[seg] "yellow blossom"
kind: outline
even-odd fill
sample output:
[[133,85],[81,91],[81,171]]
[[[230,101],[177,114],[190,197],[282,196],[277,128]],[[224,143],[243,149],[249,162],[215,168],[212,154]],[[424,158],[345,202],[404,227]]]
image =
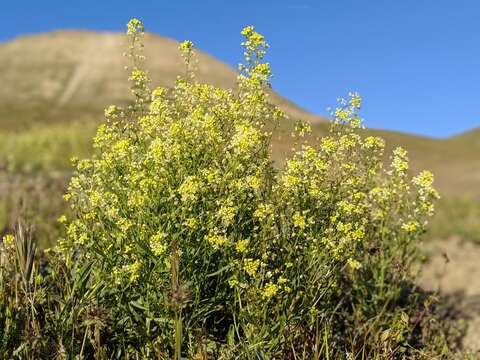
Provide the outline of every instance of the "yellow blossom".
[[216,248],[220,247],[227,243],[227,239],[226,236],[214,233],[210,233],[209,235],[205,236],[205,238],[207,241],[208,242]]
[[303,137],[311,133],[311,127],[309,123],[305,121],[300,121],[295,124],[295,131],[298,136]]
[[257,271],[260,264],[260,262],[257,258],[257,260],[250,259],[250,258],[244,260],[243,268],[248,275],[253,276],[254,276]]
[[142,267],[142,263],[137,260],[132,264],[126,266],[125,269],[130,275],[129,277],[129,281],[132,283],[137,281],[140,276],[141,271]]
[[163,255],[167,249],[167,245],[165,244],[165,240],[167,236],[167,234],[163,233],[158,233],[152,236],[151,236],[149,244],[152,251],[154,255],[159,256]]
[[419,226],[418,227],[418,223],[414,222],[410,222],[402,224],[402,229],[408,232],[408,233],[412,233],[418,230]]
[[232,139],[232,145],[235,150],[241,153],[246,154],[247,150],[259,143],[260,139],[260,135],[257,129],[250,125],[239,125],[236,127],[236,131]]
[[240,282],[236,279],[230,279],[228,282],[228,283],[230,287],[231,288],[232,288],[236,287],[239,283]]
[[240,253],[244,253],[246,252],[248,248],[249,240],[247,239],[243,239],[245,240],[239,240],[236,245],[236,251],[238,251]]
[[427,188],[431,187],[433,183],[434,178],[432,173],[428,171],[422,171],[420,174],[413,179],[413,183],[422,187]]
[[139,20],[135,18],[134,18],[130,20],[127,25],[127,34],[129,35],[133,35],[137,33],[138,32],[142,32],[144,31],[144,27],[142,22]]
[[353,270],[357,270],[362,267],[361,263],[355,259],[349,258],[347,261],[348,266]]
[[10,234],[8,234],[3,237],[3,243],[7,246],[11,246],[13,244],[14,240],[14,236]]
[[198,224],[198,222],[196,218],[190,217],[184,223],[185,226],[190,229],[195,229]]
[[231,224],[234,218],[236,213],[236,209],[232,206],[222,206],[219,211],[218,214],[224,225],[227,226]]
[[321,146],[322,150],[326,152],[326,153],[330,153],[335,150],[336,146],[335,140],[330,137],[327,137],[322,139]]
[[190,177],[187,177],[178,190],[181,196],[181,198],[183,202],[194,201],[197,199],[197,194],[200,188],[200,185],[196,177],[192,176],[188,176]]
[[300,214],[298,211],[294,213],[293,218],[293,225],[303,230],[306,228],[307,224],[306,218],[305,215]]
[[67,221],[67,219],[65,215],[62,215],[56,220],[60,223],[65,224]]
[[264,220],[269,217],[273,214],[273,206],[269,204],[261,204],[257,207],[259,208],[254,212],[254,216],[261,220]]
[[407,151],[400,147],[397,147],[394,151],[393,161],[392,162],[392,166],[396,171],[400,173],[404,173],[409,167],[407,155]]
[[266,285],[265,285],[262,296],[265,299],[269,299],[273,297],[277,294],[279,290],[279,286],[278,285],[273,283],[274,282],[270,282]]

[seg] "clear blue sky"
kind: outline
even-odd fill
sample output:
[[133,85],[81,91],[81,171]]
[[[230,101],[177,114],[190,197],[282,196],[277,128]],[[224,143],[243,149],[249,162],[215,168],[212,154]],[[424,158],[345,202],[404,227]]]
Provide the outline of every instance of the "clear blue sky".
[[441,137],[447,136],[480,126],[480,0],[327,0],[162,0],[140,1],[133,0],[17,1],[4,0],[0,7],[0,40],[4,41],[19,35],[62,29],[122,30],[130,17],[138,17],[145,22],[147,30],[180,40],[191,39],[200,48],[235,67],[241,59],[240,38],[239,32],[244,25],[252,24],[266,36],[271,46],[269,57],[274,73],[273,86],[280,93],[308,110],[320,114],[327,114],[326,108],[335,106],[336,99],[350,91],[358,91],[365,99],[362,114],[367,126]]

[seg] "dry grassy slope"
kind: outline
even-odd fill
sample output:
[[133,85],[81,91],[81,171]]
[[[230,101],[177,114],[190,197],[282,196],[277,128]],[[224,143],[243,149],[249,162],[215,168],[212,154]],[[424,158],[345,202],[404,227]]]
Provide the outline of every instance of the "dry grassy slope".
[[[28,125],[34,121],[57,121],[84,114],[97,114],[107,105],[113,103],[123,103],[131,99],[124,68],[129,60],[122,56],[127,46],[127,39],[125,35],[116,33],[103,33],[63,31],[23,37],[0,45],[0,128],[16,128]],[[172,86],[177,76],[185,72],[178,50],[178,45],[176,41],[147,33],[145,40],[146,67],[151,75],[154,85]],[[225,88],[234,88],[236,81],[236,72],[229,66],[217,60],[203,52],[199,51],[197,77],[201,81]],[[322,119],[301,109],[275,93],[271,93],[272,102],[280,106],[292,116],[317,121]]]
[[[0,130],[17,129],[39,123],[100,118],[103,108],[107,105],[127,102],[130,95],[124,69],[127,60],[121,56],[128,43],[124,34],[63,31],[23,37],[0,45]],[[384,137],[390,146],[402,145],[410,151],[413,171],[428,168],[436,174],[438,187],[444,195],[472,194],[480,199],[480,128],[446,140],[439,140],[387,131],[369,130]],[[155,35],[147,34],[145,42],[146,67],[149,71],[155,85],[171,86],[175,80],[184,70],[175,41]],[[197,78],[201,81],[225,88],[235,87],[236,72],[232,68],[199,50]],[[326,133],[327,125],[323,119],[303,110],[275,93],[271,93],[272,102],[280,106],[293,118],[300,118],[314,122],[315,135]],[[288,135],[291,131],[291,122],[280,126],[274,137],[274,154],[277,160],[283,159],[292,146]]]

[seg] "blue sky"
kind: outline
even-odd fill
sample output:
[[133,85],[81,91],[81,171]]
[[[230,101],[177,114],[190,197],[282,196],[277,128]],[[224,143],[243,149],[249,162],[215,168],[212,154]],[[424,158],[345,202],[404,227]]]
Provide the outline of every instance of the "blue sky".
[[274,71],[273,86],[277,91],[306,109],[319,114],[327,114],[327,108],[335,106],[336,99],[351,91],[358,91],[364,99],[362,114],[367,126],[439,137],[452,135],[480,126],[480,2],[476,0],[247,0],[240,1],[216,0],[179,0],[131,1],[117,0],[35,1],[5,0],[1,6],[0,21],[0,41],[6,41],[18,35],[65,29],[123,30],[129,18],[136,17],[144,20],[147,30],[180,40],[190,39],[200,48],[235,67],[242,58],[240,30],[246,25],[252,24],[265,35],[271,46],[268,58]]

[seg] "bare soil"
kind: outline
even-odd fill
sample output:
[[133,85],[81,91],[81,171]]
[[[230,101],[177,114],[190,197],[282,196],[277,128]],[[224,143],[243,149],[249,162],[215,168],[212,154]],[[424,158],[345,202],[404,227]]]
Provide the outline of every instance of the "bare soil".
[[438,291],[440,295],[451,296],[459,300],[457,304],[467,316],[466,320],[467,324],[467,329],[465,337],[463,339],[463,346],[467,349],[478,354],[480,360],[480,246],[468,241],[465,241],[457,237],[452,237],[446,240],[433,241],[425,244],[425,248],[428,258],[423,268],[419,283],[423,288],[434,291]]

